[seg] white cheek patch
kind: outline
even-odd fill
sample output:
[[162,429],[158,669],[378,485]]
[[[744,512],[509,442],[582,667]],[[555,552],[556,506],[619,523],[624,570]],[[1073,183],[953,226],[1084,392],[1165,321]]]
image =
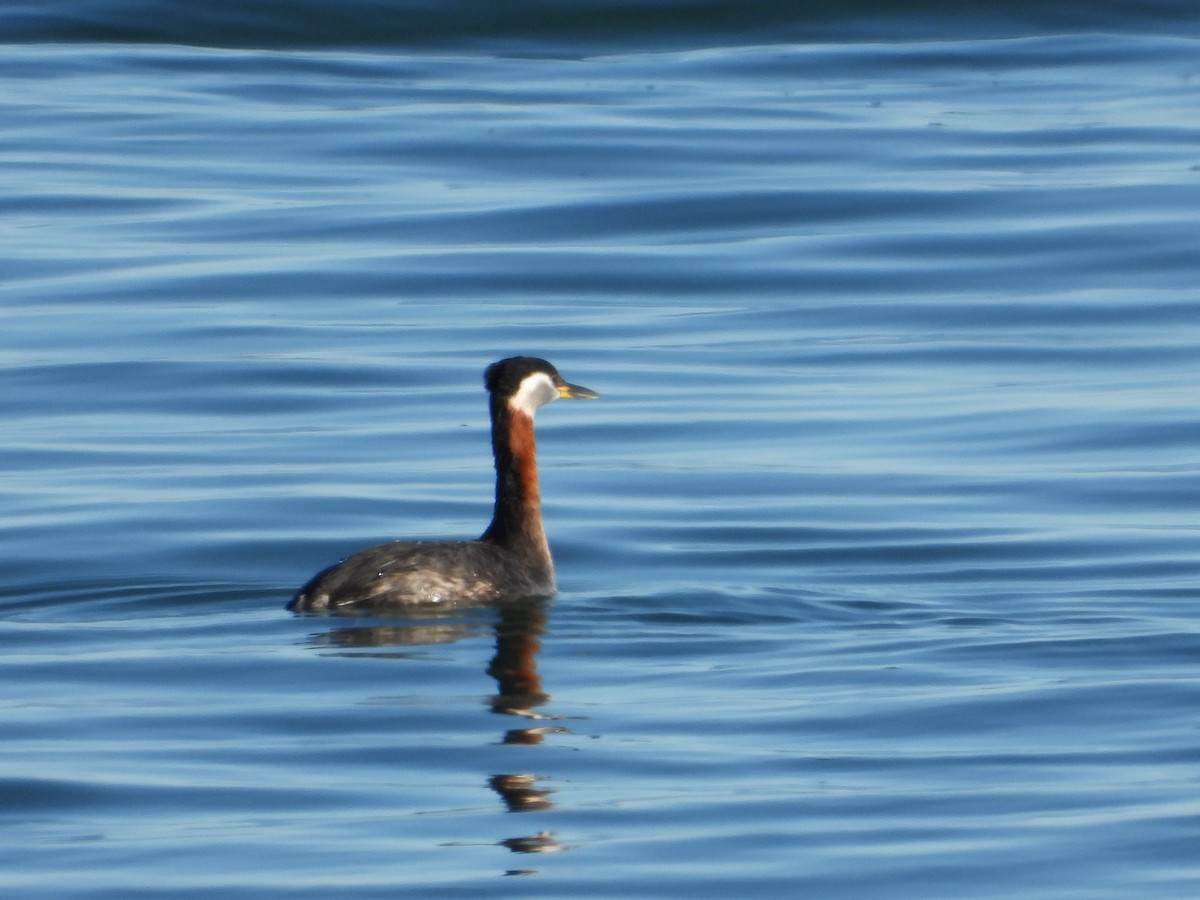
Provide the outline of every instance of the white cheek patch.
[[548,374],[541,372],[535,372],[523,379],[517,391],[509,400],[509,407],[522,412],[532,418],[538,408],[555,399],[559,396],[558,390]]

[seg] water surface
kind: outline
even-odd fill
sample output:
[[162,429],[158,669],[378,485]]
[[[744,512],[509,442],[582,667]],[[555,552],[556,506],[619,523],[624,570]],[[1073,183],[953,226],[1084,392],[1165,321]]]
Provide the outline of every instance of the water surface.
[[[334,29],[307,4],[266,3],[156,18],[114,1],[89,14],[69,3],[53,22],[9,11],[0,75],[0,156],[10,176],[0,193],[2,474],[0,640],[4,645],[1,886],[11,896],[836,897],[1193,897],[1200,888],[1197,709],[1200,311],[1195,211],[1200,204],[1197,27],[1166,4],[1080,24],[1072,7],[993,4],[979,20],[880,9],[840,19],[752,4],[730,29],[720,4],[666,29],[667,7],[630,3],[601,30],[587,16],[458,21],[423,9],[425,27],[354,4]],[[390,537],[475,536],[488,521],[491,487],[482,368],[511,353],[545,355],[602,402],[554,405],[539,414],[542,488],[561,592],[551,603],[342,619],[287,614],[289,594],[322,565]]]

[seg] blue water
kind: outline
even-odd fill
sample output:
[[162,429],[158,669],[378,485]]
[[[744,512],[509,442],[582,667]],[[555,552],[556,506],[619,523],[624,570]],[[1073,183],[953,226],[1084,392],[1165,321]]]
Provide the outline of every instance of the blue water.
[[[816,4],[435,4],[264,2],[196,6],[110,0],[0,9],[0,372],[0,668],[0,894],[39,897],[1192,898],[1200,894],[1200,532],[1200,18],[1185,4],[864,4],[833,14]],[[341,619],[286,613],[289,594],[321,566],[389,537],[475,536],[488,521],[491,487],[482,368],[514,352],[541,355],[604,398],[539,413],[542,490],[561,591],[549,604]]]

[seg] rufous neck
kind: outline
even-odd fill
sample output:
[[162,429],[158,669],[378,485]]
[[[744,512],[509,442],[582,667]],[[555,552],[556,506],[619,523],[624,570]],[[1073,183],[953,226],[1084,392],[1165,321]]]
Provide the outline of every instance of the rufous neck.
[[497,477],[494,516],[482,538],[532,555],[549,561],[549,552],[542,521],[533,419],[526,413],[499,402],[493,402],[493,447]]

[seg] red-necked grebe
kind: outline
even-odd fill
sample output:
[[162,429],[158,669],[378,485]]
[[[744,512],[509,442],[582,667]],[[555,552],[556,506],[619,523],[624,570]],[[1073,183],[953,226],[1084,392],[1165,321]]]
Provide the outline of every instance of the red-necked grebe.
[[548,361],[530,357],[513,357],[489,365],[483,378],[489,395],[496,478],[494,516],[479,540],[463,541],[395,542],[368,548],[315,575],[295,596],[287,608],[297,611],[348,610],[423,604],[483,603],[553,594],[557,585],[541,514],[533,420],[536,409],[555,399],[590,399],[600,396],[589,389],[566,383]]

